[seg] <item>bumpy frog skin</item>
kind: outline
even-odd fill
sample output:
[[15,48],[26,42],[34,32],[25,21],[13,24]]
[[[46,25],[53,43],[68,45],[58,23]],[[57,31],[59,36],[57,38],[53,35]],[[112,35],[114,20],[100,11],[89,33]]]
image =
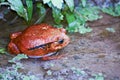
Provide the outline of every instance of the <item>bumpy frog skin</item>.
[[49,55],[49,53],[57,51],[68,45],[69,41],[70,42],[69,38],[66,34],[66,30],[63,28],[56,28],[51,26],[47,24],[41,24],[37,25],[34,25],[29,27],[23,31],[22,32],[18,32],[11,34],[11,37],[10,35],[11,40],[9,44],[8,45],[8,49],[10,52],[10,53],[14,54],[18,54],[23,53],[31,57],[42,57],[46,55]]

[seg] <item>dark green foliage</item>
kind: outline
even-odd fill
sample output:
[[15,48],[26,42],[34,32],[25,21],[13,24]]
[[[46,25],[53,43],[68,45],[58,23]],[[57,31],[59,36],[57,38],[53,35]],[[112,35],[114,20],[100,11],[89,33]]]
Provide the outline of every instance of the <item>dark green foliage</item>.
[[6,0],[0,0],[0,2],[4,2]]
[[0,48],[0,54],[7,54],[7,52],[6,52],[5,48]]
[[104,8],[101,10],[105,13],[109,14],[113,16],[120,16],[120,4],[117,5],[116,5],[113,7]]
[[7,2],[4,2],[0,3],[0,5],[9,5],[11,9],[12,10],[16,12],[19,16],[23,18],[24,18],[29,24],[32,18],[33,7],[33,3],[32,0],[26,0],[26,6],[24,6],[21,0],[7,0]]
[[[59,0],[61,1],[60,2],[59,4],[57,2],[56,4],[52,2],[55,0],[53,0],[43,0],[44,4],[48,4],[50,8],[51,7],[52,9],[53,17],[56,24],[59,24],[57,25],[61,24],[62,21],[65,20],[67,21],[68,27],[66,29],[70,32],[78,32],[82,34],[84,34],[84,33],[92,31],[92,29],[91,29],[87,26],[86,21],[91,21],[96,20],[100,18],[102,17],[98,15],[98,8],[94,7],[90,7],[89,5],[86,5],[86,0],[82,0],[82,4],[81,2],[78,7],[75,7],[74,4],[74,0],[64,0],[66,2],[64,3],[63,4],[63,0]],[[58,0],[56,0],[56,1],[60,1]],[[55,5],[57,4],[59,5]]]
[[[89,21],[93,21],[98,19],[102,17],[100,16],[98,11],[100,10],[99,8],[91,6],[87,3],[87,0],[81,0],[81,2],[77,4],[79,4],[79,6],[75,6],[74,4],[74,0],[41,0],[44,2],[36,1],[36,4],[38,5],[32,6],[34,5],[32,1],[33,0],[25,0],[26,5],[23,5],[23,4],[22,0],[7,0],[7,2],[3,2],[6,0],[1,0],[0,6],[1,5],[9,5],[11,9],[12,10],[16,11],[19,16],[23,18],[30,24],[32,18],[33,12],[33,7],[37,8],[36,11],[37,9],[36,13],[37,12],[39,16],[37,22],[36,20],[35,24],[40,23],[43,21],[46,14],[46,8],[43,6],[47,4],[52,10],[52,16],[57,27],[62,26],[62,21],[67,22],[68,26],[65,28],[69,31],[67,32],[78,32],[82,34],[84,34],[84,33],[92,31],[92,29],[87,26],[86,22]],[[104,12],[114,16],[119,16],[120,14],[120,5],[118,5],[114,7],[104,8],[101,10]]]
[[46,10],[43,4],[41,3],[37,3],[37,7],[38,19],[35,23],[35,24],[40,23],[43,21],[46,14]]

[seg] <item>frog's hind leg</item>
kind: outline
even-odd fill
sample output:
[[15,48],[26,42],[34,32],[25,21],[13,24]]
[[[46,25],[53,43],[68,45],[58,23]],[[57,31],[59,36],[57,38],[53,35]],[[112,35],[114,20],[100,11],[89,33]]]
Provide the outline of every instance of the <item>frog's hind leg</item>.
[[19,54],[20,52],[16,45],[13,43],[12,44],[12,40],[8,45],[8,51],[10,51],[10,53],[15,54]]

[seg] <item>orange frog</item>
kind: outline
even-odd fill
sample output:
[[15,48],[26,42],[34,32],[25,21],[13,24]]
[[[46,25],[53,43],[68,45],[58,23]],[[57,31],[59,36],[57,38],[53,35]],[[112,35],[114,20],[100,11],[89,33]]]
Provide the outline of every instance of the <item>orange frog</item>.
[[18,54],[23,53],[29,56],[29,57],[36,58],[54,59],[55,57],[49,55],[51,55],[55,52],[56,52],[66,46],[67,46],[70,41],[69,37],[66,34],[66,30],[63,28],[56,28],[51,26],[47,24],[40,24],[38,25],[34,25],[29,27],[23,31],[22,32],[18,32],[11,34],[10,39],[11,37],[11,40],[9,44],[8,45],[8,49],[10,52],[10,53],[14,54]]

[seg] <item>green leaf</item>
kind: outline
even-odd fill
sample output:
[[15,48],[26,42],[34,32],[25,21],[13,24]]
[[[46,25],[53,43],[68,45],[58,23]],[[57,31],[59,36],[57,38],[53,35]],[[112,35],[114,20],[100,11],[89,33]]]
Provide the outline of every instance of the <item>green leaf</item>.
[[18,15],[22,17],[27,21],[28,20],[27,15],[27,11],[24,7],[21,0],[8,0],[8,1],[10,4],[11,9],[17,12]]
[[10,6],[12,10],[16,11],[19,16],[22,17],[29,23],[32,18],[33,6],[32,0],[26,0],[26,6],[27,4],[26,8],[24,7],[22,1],[20,0],[8,0]]
[[21,1],[22,0],[8,0],[8,1],[10,4],[11,9],[17,12],[19,13],[17,14],[21,14],[20,15],[24,13],[24,9],[23,11],[24,7]]
[[52,0],[43,0],[44,5],[45,4],[50,2]]
[[[87,21],[91,21],[96,20],[100,18],[103,18],[97,14],[100,12],[98,12],[98,8],[96,7],[92,7],[88,6],[90,7],[87,6],[83,8],[81,8],[81,6],[77,7],[75,10],[77,15],[75,16],[78,18],[79,18],[79,20]],[[77,17],[77,16],[78,16],[79,17]]]
[[57,9],[62,9],[63,1],[64,0],[51,0],[52,3],[54,7],[59,8]]
[[37,12],[39,17],[37,21],[36,20],[35,24],[41,23],[45,17],[46,13],[46,10],[42,3],[37,3]]
[[32,18],[33,6],[32,0],[26,0],[27,10],[27,19],[28,17],[27,21],[29,22]]
[[78,25],[77,22],[73,13],[66,13],[66,18],[68,25],[68,27],[66,29],[70,32],[78,32],[77,27],[78,29]]
[[120,16],[120,4],[119,4],[114,7],[103,8],[102,10],[103,12],[113,16]]
[[0,2],[4,2],[6,0],[0,0]]
[[6,54],[7,53],[4,48],[0,48],[0,53],[2,54]]
[[78,30],[80,30],[78,31],[82,34],[88,33],[86,32],[91,32],[93,30],[91,28],[87,27],[86,28],[84,24],[82,25],[80,25]]
[[69,8],[71,12],[74,10],[74,0],[65,0],[65,1]]
[[41,15],[45,14],[46,10],[42,3],[37,3],[37,7],[40,15]]
[[67,30],[70,32],[78,32],[82,34],[84,34],[88,32],[91,32],[92,30],[92,29],[88,27],[86,28],[84,23],[82,23],[75,17],[74,13],[66,13],[66,18],[69,26],[68,26]]
[[20,61],[22,59],[27,59],[28,58],[27,55],[23,54],[19,54],[11,60],[8,61],[11,62],[15,63],[16,61]]
[[0,74],[0,79],[2,79],[3,78],[3,74],[1,72]]
[[88,1],[85,0],[81,0],[83,8],[84,7],[86,6],[86,2]]
[[99,75],[95,75],[95,80],[104,80],[104,77],[102,73],[97,74]]
[[75,21],[75,17],[73,13],[66,13],[66,17],[68,24],[70,24]]
[[119,5],[115,6],[115,14],[117,14],[117,16],[120,16],[120,3]]
[[62,21],[64,16],[63,15],[60,10],[56,8],[52,8],[52,12],[54,20],[56,24],[60,24],[61,20]]

